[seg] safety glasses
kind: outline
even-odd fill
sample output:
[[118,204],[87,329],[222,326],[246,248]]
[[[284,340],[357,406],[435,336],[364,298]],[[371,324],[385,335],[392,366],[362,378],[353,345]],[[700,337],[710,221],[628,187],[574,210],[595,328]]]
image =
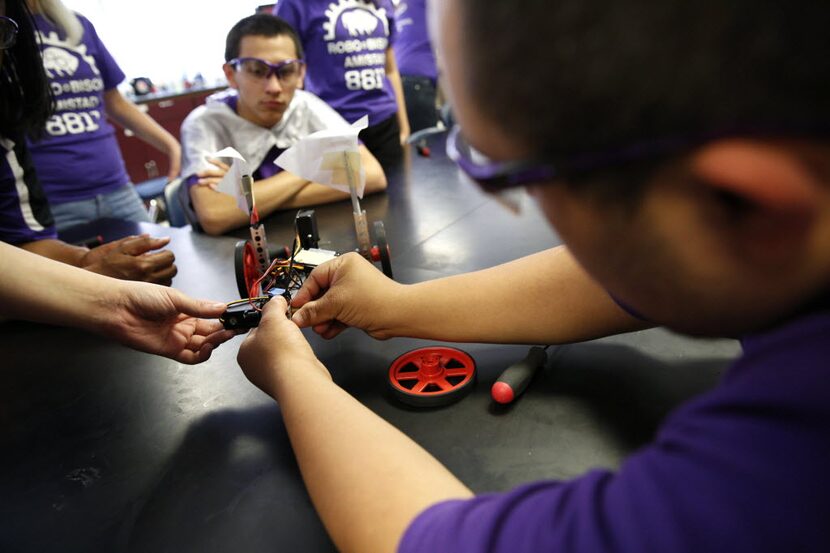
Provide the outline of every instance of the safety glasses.
[[262,59],[250,57],[233,58],[227,63],[237,70],[257,80],[266,80],[275,75],[282,86],[290,86],[294,85],[298,82],[304,62],[298,59],[291,59],[285,60],[276,64],[272,64]]
[[18,32],[18,24],[12,19],[5,16],[0,16],[0,50],[7,50],[15,45]]

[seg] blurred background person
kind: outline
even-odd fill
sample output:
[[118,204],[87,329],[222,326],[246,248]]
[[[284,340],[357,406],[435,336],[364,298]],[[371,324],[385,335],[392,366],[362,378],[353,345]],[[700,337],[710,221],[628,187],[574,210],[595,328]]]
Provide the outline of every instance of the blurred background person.
[[169,179],[179,176],[181,149],[177,139],[124,97],[116,87],[124,80],[125,75],[98,36],[91,22],[81,15],[72,12],[58,0],[26,0],[34,15],[44,66],[55,100],[54,113],[46,123],[44,136],[29,143],[34,164],[50,204],[57,228],[61,231],[69,227],[104,217],[109,217],[138,222],[149,221],[149,216],[126,171],[113,126],[107,121],[108,117],[157,149],[167,154],[170,160]]
[[307,70],[305,88],[320,97],[352,124],[366,114],[369,118],[369,126],[358,136],[386,170],[402,160],[403,147],[410,134],[410,128],[403,91],[393,48],[397,35],[394,18],[394,8],[389,0],[358,0],[341,4],[337,9],[331,9],[331,0],[280,0],[274,8],[274,14],[283,18],[297,31],[306,54]]

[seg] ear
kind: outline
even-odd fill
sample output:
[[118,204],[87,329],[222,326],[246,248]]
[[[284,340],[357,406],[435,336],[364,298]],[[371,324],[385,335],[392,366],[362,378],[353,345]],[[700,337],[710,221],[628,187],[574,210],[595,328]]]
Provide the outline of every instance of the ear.
[[712,190],[712,195],[729,218],[726,227],[733,244],[746,259],[772,264],[786,262],[787,255],[797,255],[806,241],[817,213],[822,184],[820,179],[794,145],[777,142],[747,139],[724,139],[706,144],[691,155],[691,170],[695,179]]
[[300,73],[299,80],[297,86],[297,88],[302,89],[304,89],[304,82],[306,74],[306,64],[301,64],[300,69]]
[[238,85],[235,78],[235,70],[230,64],[226,63],[223,66],[223,71],[230,87],[234,89],[238,89]]

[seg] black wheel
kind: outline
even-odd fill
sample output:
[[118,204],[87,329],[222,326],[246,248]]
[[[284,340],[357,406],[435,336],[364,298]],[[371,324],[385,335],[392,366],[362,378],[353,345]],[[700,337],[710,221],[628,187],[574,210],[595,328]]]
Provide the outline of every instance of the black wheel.
[[390,252],[384,225],[382,221],[375,221],[373,224],[375,237],[379,253],[383,273],[392,280],[393,277]]
[[241,240],[236,243],[234,250],[234,264],[237,286],[241,298],[248,298],[250,288],[261,275],[255,249],[249,240]]

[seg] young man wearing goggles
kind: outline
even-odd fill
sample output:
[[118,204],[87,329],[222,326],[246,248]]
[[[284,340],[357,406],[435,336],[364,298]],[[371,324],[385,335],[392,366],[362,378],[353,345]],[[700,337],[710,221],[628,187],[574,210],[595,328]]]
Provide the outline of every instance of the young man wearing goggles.
[[[314,205],[347,199],[347,194],[282,171],[273,161],[301,138],[320,130],[346,127],[348,123],[316,96],[301,90],[305,73],[302,47],[293,29],[283,20],[268,14],[259,14],[242,19],[229,32],[226,43],[224,71],[232,90],[212,97],[188,116],[182,126],[183,172],[198,223],[207,234],[220,234],[249,223],[249,216],[238,208],[234,198],[215,189],[230,166],[209,156],[226,147],[233,147],[242,154],[254,171],[254,188],[259,216],[265,216],[276,210]],[[365,147],[360,146],[361,158],[366,175],[366,194],[386,189],[386,179],[381,167]]]

